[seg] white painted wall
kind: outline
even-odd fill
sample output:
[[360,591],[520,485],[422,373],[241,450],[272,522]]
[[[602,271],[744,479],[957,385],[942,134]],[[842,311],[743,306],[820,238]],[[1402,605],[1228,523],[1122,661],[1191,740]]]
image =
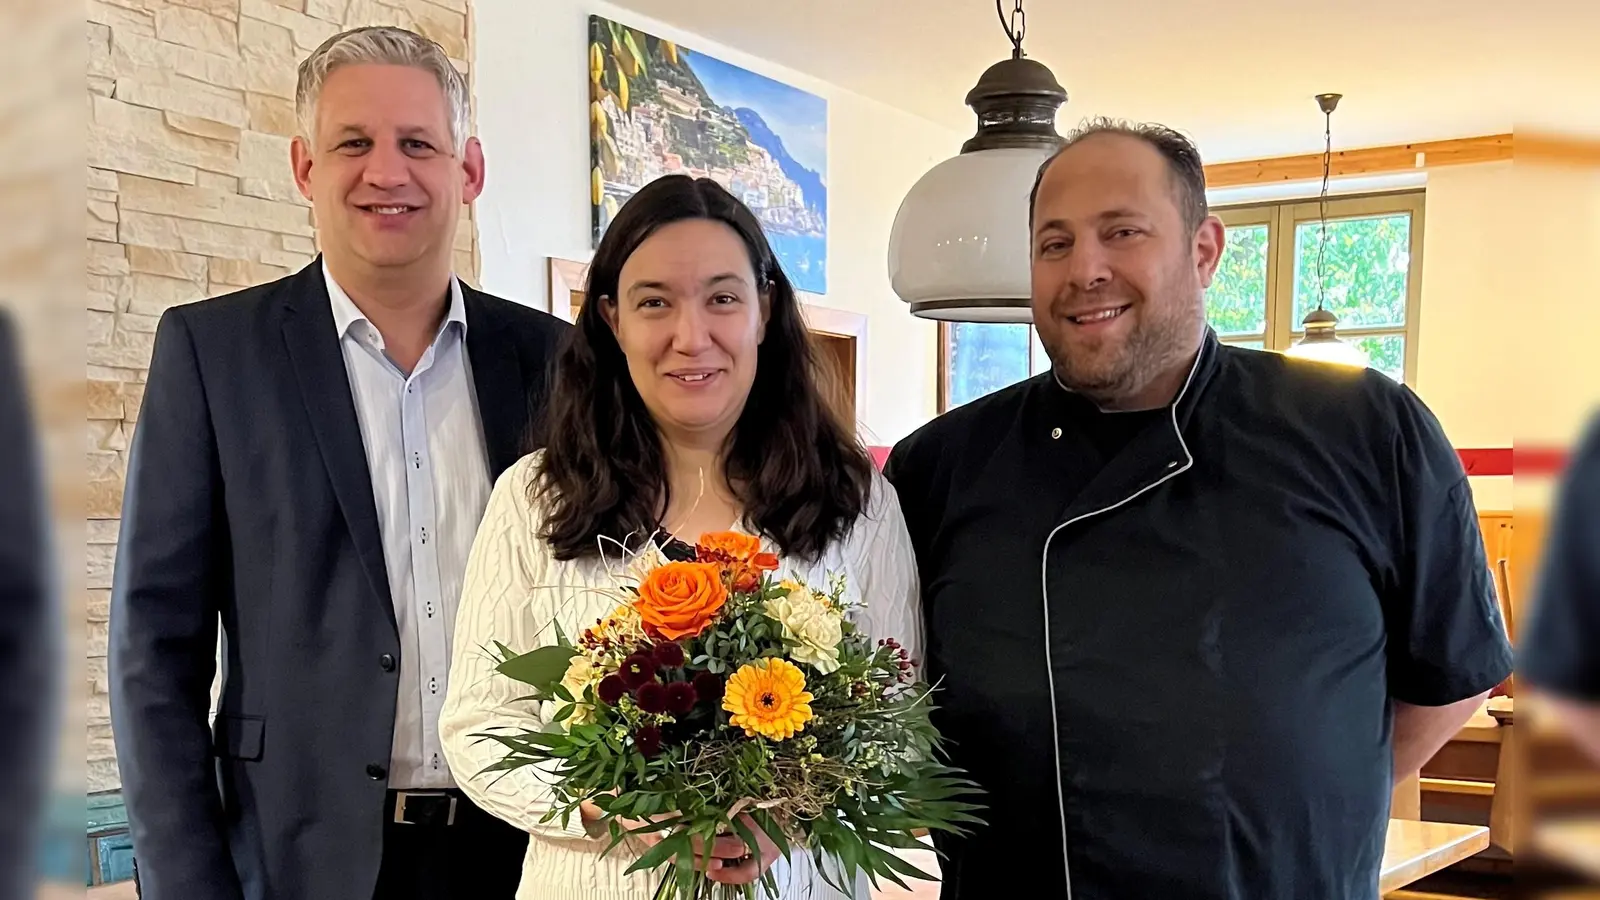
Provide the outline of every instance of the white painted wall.
[[588,176],[587,16],[595,12],[822,96],[829,103],[829,292],[805,296],[808,301],[868,316],[867,365],[858,375],[858,412],[868,443],[893,443],[935,415],[936,327],[911,316],[888,284],[886,254],[890,227],[901,200],[924,171],[958,151],[966,135],[606,3],[571,0],[477,0],[473,5],[478,129],[488,161],[487,189],[477,205],[482,257],[481,280],[486,290],[543,308],[547,302],[546,258],[552,256],[586,261],[591,257]]
[[[1512,414],[1519,392],[1512,368],[1511,321],[1507,316],[1502,267],[1505,223],[1513,216],[1517,203],[1512,187],[1512,162],[1473,166],[1436,168],[1428,173],[1423,241],[1421,308],[1419,312],[1416,391],[1439,418],[1454,446],[1466,448],[1501,448],[1513,444]],[[1511,510],[1511,477],[1473,478],[1476,505],[1483,510]]]
[[[1538,166],[1521,161],[1434,169],[1428,174],[1416,390],[1438,416],[1453,442],[1459,447],[1567,447],[1600,397],[1600,193],[1600,170]],[[1550,479],[1518,476],[1514,498],[1510,479],[1473,479],[1478,508],[1500,510],[1545,503]]]

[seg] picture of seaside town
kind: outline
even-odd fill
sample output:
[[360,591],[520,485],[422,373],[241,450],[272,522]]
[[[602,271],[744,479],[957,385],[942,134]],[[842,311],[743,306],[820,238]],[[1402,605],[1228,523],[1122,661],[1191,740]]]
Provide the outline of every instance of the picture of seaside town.
[[760,220],[784,270],[799,291],[826,293],[827,158],[827,105],[823,98],[602,17],[590,16],[588,56],[590,97],[592,223],[595,246],[622,203],[644,184],[663,175],[678,173],[713,179],[749,206]]

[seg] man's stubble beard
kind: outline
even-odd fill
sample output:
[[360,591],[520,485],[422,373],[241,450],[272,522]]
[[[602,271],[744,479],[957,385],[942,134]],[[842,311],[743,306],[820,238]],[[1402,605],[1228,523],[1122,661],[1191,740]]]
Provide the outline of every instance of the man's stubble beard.
[[1118,291],[1110,296],[1133,301],[1137,306],[1123,315],[1136,312],[1139,316],[1136,326],[1116,356],[1096,371],[1075,363],[1065,348],[1041,340],[1051,361],[1054,375],[1063,386],[1084,396],[1103,408],[1116,408],[1125,399],[1136,395],[1152,381],[1187,359],[1194,352],[1194,341],[1204,322],[1203,294],[1193,278],[1180,271],[1170,292],[1194,293],[1195,299],[1186,303],[1175,298],[1154,303],[1132,290]]

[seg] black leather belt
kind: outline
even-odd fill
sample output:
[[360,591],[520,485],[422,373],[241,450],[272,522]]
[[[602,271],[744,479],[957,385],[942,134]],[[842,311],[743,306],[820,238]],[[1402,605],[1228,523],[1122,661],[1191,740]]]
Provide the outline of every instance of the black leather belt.
[[461,796],[457,791],[436,790],[400,791],[389,791],[393,806],[392,822],[399,824],[434,826],[448,826],[456,824],[458,806]]

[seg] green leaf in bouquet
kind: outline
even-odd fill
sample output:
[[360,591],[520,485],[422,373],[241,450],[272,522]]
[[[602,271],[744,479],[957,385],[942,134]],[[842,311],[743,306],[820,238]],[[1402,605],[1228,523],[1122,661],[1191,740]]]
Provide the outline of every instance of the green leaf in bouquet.
[[553,697],[567,703],[575,703],[577,699],[565,685],[558,682],[555,686],[552,692]]
[[[686,832],[676,832],[668,835],[643,854],[626,870],[624,874],[653,870],[673,859],[681,852],[692,852],[689,836]],[[656,827],[649,827],[641,829],[634,829],[632,834],[662,830]]]
[[679,897],[693,897],[696,893],[696,883],[699,878],[694,862],[692,843],[686,840],[683,849],[678,855],[677,861],[673,871],[663,881],[663,887],[675,881]]
[[[872,844],[867,844],[868,852],[874,854],[875,862],[881,865],[880,874],[903,889],[910,891],[910,886],[895,873],[919,880],[932,882],[938,879],[922,870],[899,855],[882,849]],[[922,846],[920,842],[912,841],[918,847]]]
[[791,850],[788,837],[774,816],[767,810],[754,810],[750,815],[751,819],[763,830],[776,846],[783,857],[788,861],[791,857]]
[[[563,722],[572,716],[576,710],[576,704],[569,702],[558,709],[553,718],[554,722]],[[570,694],[568,699],[570,700]]]
[[663,799],[660,794],[644,794],[638,807],[642,816],[652,816],[660,812],[663,805]]
[[576,652],[572,647],[546,646],[503,661],[496,667],[497,671],[517,681],[550,691],[561,681]]
[[762,862],[759,842],[751,828],[747,825],[742,817],[735,817],[728,822],[732,830],[744,843],[750,855],[756,859],[758,863]]

